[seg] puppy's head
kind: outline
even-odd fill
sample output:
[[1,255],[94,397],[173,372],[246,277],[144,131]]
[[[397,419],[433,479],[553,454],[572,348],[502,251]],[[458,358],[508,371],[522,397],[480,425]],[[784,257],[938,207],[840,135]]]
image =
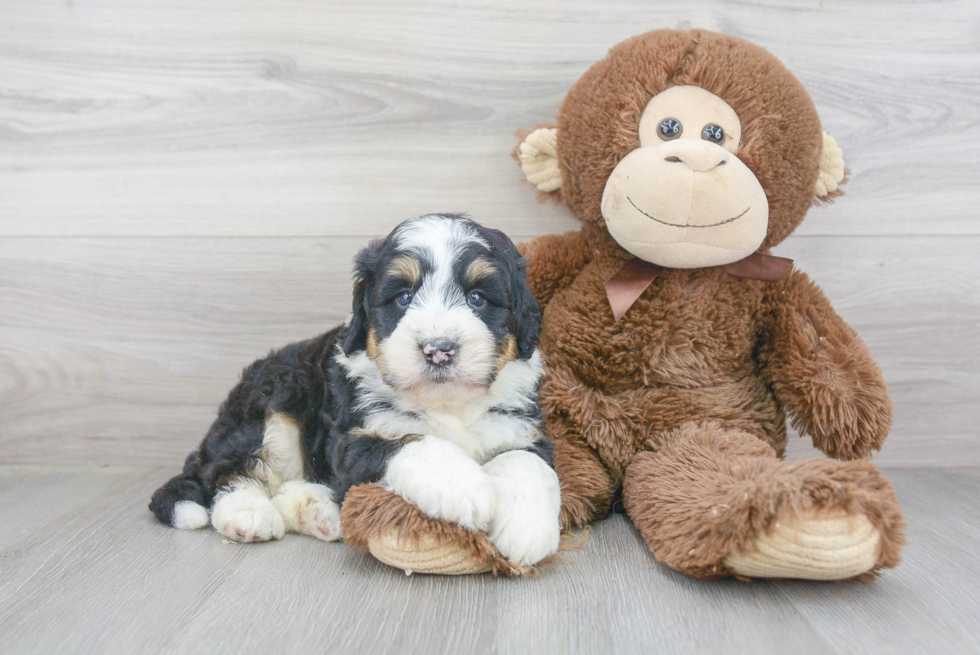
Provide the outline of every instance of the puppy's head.
[[491,385],[499,371],[511,361],[529,359],[535,351],[540,327],[540,312],[527,284],[523,261],[511,240],[499,231],[485,228],[459,215],[431,215],[403,222],[386,239],[374,241],[356,257],[353,315],[341,345],[347,355],[363,349],[379,369],[385,382],[398,390],[410,392],[424,400],[449,401],[463,398]]

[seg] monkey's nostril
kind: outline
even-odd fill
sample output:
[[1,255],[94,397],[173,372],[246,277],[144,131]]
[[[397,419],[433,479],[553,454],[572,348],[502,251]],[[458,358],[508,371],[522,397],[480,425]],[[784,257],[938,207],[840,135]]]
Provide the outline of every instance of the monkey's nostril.
[[682,160],[679,157],[675,156],[669,156],[665,158],[665,161],[673,163],[681,163]]

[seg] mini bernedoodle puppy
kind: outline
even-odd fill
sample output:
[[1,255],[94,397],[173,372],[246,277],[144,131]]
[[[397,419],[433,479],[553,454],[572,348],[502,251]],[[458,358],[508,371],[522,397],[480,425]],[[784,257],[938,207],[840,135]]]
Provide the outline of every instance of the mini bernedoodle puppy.
[[311,340],[286,346],[245,369],[197,451],[188,455],[183,472],[154,493],[149,509],[163,522],[181,529],[201,528],[210,522],[220,534],[240,542],[265,541],[294,530],[329,542],[341,537],[339,506],[350,486],[376,481],[433,517],[485,532],[504,557],[523,566],[535,563],[558,550],[560,493],[537,399],[544,365],[536,347],[541,315],[526,281],[523,261],[512,242],[503,234],[458,215],[431,215],[403,222],[386,239],[374,241],[356,257],[352,315],[345,324]]

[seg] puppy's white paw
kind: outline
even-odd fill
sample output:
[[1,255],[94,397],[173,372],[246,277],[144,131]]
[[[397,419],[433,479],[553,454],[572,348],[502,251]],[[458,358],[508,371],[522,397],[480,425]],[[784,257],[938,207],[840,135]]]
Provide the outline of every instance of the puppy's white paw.
[[558,550],[560,540],[559,513],[561,501],[559,480],[554,471],[538,455],[525,451],[511,451],[497,456],[483,467],[493,483],[496,496],[495,512],[488,531],[488,537],[501,553],[513,563],[524,566],[535,564]]
[[282,485],[271,501],[282,517],[286,530],[305,534],[326,541],[334,541],[340,538],[340,509],[333,500],[330,488],[324,485],[294,479]]
[[209,523],[209,517],[207,509],[194,501],[186,500],[176,502],[173,512],[172,524],[175,528],[188,530],[201,528],[205,526]]
[[490,523],[494,499],[494,490],[490,480],[479,464],[470,458],[461,448],[446,440],[433,436],[426,436],[419,440],[406,444],[388,463],[382,485],[416,506],[427,515],[454,523],[471,530],[486,530]]
[[283,519],[268,497],[257,489],[245,487],[219,494],[213,506],[211,520],[214,527],[218,532],[230,539],[244,543],[282,538],[284,531]]

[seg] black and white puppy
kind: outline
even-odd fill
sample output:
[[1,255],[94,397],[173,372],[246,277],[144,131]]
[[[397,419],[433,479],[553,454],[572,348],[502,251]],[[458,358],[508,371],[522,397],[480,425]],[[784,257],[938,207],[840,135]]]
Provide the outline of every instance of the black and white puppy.
[[528,287],[521,257],[507,236],[458,215],[429,215],[400,224],[386,239],[374,241],[356,257],[353,313],[346,324],[309,341],[288,345],[245,369],[197,451],[188,455],[183,472],[155,492],[149,507],[160,520],[177,528],[194,529],[211,523],[222,535],[241,542],[264,541],[294,531],[329,541],[340,538],[339,506],[351,485],[376,481],[421,509],[427,515],[485,532],[504,556],[522,565],[534,563],[558,550],[560,493],[537,399],[544,365],[536,348],[540,322],[539,308]]

